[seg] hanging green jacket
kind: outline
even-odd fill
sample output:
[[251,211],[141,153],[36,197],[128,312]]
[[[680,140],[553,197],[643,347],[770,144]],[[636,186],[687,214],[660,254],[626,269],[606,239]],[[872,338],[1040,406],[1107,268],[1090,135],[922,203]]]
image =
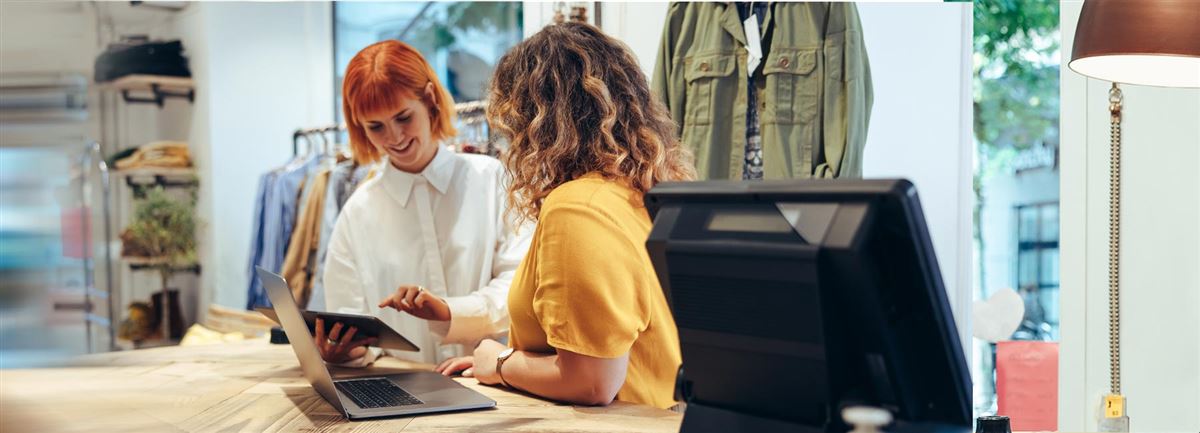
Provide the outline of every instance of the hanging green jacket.
[[[762,144],[764,179],[860,177],[862,173],[862,159],[873,98],[869,64],[857,10],[853,3],[779,3],[771,3],[762,25],[763,57],[756,82]],[[741,179],[746,145],[747,65],[746,34],[734,3],[671,3],[652,81],[652,90],[666,104],[679,127],[682,143],[694,153],[699,179]]]

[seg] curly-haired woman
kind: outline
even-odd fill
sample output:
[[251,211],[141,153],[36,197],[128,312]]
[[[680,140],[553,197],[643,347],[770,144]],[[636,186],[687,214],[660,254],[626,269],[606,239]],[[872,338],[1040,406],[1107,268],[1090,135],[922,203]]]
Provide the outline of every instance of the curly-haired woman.
[[489,121],[509,138],[511,144],[503,160],[513,178],[507,191],[513,211],[520,217],[538,222],[530,250],[515,275],[509,295],[511,349],[493,340],[484,340],[470,357],[449,360],[438,367],[445,375],[466,368],[483,383],[504,385],[552,399],[581,404],[607,404],[615,399],[665,408],[673,405],[674,378],[681,359],[676,327],[644,246],[652,223],[643,204],[643,194],[659,182],[693,178],[690,157],[674,137],[674,126],[664,106],[651,96],[646,79],[628,48],[589,25],[571,23],[549,26],[508,52],[496,68],[490,91]]

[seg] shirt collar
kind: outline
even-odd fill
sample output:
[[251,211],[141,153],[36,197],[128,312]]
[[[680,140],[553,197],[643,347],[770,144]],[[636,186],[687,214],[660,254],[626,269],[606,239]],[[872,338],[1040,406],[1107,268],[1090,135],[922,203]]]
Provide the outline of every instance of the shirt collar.
[[440,193],[445,194],[454,174],[454,161],[455,155],[438,143],[436,153],[433,159],[422,172],[415,174],[402,171],[394,167],[384,158],[384,169],[381,180],[384,187],[402,207],[406,207],[415,185],[422,184],[427,182]]

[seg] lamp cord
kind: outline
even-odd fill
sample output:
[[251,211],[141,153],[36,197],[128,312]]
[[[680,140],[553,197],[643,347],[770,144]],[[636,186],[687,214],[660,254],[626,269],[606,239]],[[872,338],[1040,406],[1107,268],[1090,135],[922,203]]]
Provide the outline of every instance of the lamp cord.
[[1110,149],[1109,246],[1109,323],[1110,379],[1111,394],[1120,395],[1120,320],[1119,289],[1120,179],[1121,114],[1123,95],[1115,81],[1109,91],[1110,131]]

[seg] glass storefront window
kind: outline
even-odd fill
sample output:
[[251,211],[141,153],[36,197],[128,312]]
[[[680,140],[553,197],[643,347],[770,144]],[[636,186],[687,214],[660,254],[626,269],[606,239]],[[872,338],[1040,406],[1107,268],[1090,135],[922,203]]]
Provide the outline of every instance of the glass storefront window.
[[[976,197],[975,222],[975,300],[986,300],[1002,289],[1015,291],[1024,300],[1025,314],[1010,340],[1058,341],[1059,335],[1059,172],[1058,161],[1059,131],[1059,68],[1060,62],[1059,3],[1036,0],[979,0],[974,3],[974,111],[976,159],[974,186]],[[996,343],[975,339],[972,352],[975,416],[996,414],[998,401],[995,387]]]
[[334,2],[335,108],[337,121],[342,122],[341,101],[341,85],[348,62],[359,50],[373,43],[388,39],[396,39],[414,46],[422,53],[457,102],[466,102],[484,99],[488,81],[496,63],[503,54],[522,40],[522,2]]

